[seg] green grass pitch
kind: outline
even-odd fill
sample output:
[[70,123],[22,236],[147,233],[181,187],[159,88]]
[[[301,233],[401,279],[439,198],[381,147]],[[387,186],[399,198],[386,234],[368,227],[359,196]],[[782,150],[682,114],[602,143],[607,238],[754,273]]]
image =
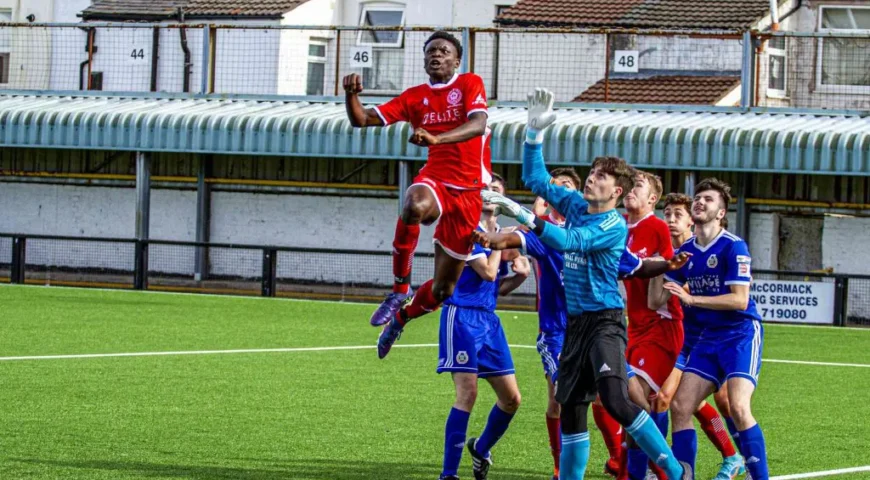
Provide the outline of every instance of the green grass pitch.
[[[437,347],[397,348],[381,362],[374,349],[49,359],[0,361],[0,479],[397,479],[436,479],[440,471],[444,422],[454,396],[449,376],[435,374]],[[0,286],[1,324],[0,357],[78,354],[374,345],[378,332],[367,324],[372,305],[77,289]],[[867,449],[868,435],[870,368],[770,363],[764,364],[753,408],[766,434],[772,475],[785,475],[870,465]],[[544,420],[546,389],[539,357],[533,348],[513,349],[523,403],[509,431],[493,452],[492,480],[549,479],[551,463]],[[870,364],[870,330],[770,326],[766,329],[764,357],[769,359]],[[533,346],[538,325],[533,314],[500,312],[511,344]],[[399,344],[437,344],[437,314],[411,323]],[[479,434],[495,396],[483,383],[468,435]],[[700,434],[699,478],[710,479],[717,469],[717,454]],[[598,479],[607,453],[595,427],[588,478]],[[470,459],[464,456],[460,476],[471,479]],[[870,473],[854,473],[833,478],[870,479]]]

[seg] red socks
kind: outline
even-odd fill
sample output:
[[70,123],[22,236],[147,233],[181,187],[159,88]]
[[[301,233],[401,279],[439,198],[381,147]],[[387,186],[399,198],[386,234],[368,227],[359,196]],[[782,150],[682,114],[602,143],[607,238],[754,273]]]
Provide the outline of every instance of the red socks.
[[699,422],[702,429],[709,439],[725,458],[735,455],[736,452],[721,418],[717,410],[708,403],[706,401],[701,408],[695,413],[695,417]]
[[398,321],[403,327],[407,321],[424,315],[433,311],[437,310],[440,304],[434,297],[432,290],[433,279],[430,279],[421,286],[416,292],[410,305],[405,308],[403,313],[401,310],[397,316]]
[[597,426],[601,432],[611,458],[618,459],[622,451],[622,426],[614,419],[610,415],[603,406],[599,405],[593,403],[592,407],[594,420]]
[[561,448],[560,418],[552,418],[546,415],[546,422],[549,435],[549,441],[554,462],[554,476],[559,476],[559,472]]
[[420,229],[420,225],[406,225],[400,217],[397,222],[393,245],[393,273],[395,278],[392,292],[408,294],[410,287],[410,277],[412,269],[413,257],[417,246]]

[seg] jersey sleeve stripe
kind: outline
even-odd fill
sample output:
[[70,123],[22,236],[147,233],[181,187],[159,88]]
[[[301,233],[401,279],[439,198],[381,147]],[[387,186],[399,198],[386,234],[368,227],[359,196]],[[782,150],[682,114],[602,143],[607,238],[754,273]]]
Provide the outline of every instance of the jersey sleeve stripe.
[[390,124],[386,119],[377,106],[376,105],[373,109],[379,117],[385,126],[387,126]]
[[725,281],[724,284],[727,285],[744,285],[749,286],[751,282],[747,280],[748,281],[737,280],[734,280],[730,281]]
[[527,245],[525,235],[524,235],[520,232],[512,232],[516,235],[520,237],[521,243],[520,252],[524,255],[528,255],[527,249]]
[[599,226],[602,231],[605,231],[617,225],[620,221],[619,217],[613,216],[611,216],[611,217],[603,221]]
[[666,274],[664,277],[665,280],[671,282],[677,283],[680,284],[680,282],[679,281],[674,279]]
[[481,112],[487,115],[488,117],[488,113],[487,109],[483,108],[477,108],[479,109],[474,109],[467,112],[467,117],[469,117],[473,114],[479,112]]

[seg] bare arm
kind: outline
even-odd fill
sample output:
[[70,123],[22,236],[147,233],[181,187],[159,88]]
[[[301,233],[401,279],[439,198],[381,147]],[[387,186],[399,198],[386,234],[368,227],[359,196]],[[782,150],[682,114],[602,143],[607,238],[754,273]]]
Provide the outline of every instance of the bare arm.
[[436,136],[431,134],[422,128],[417,128],[408,142],[419,146],[426,147],[441,144],[448,144],[464,142],[473,138],[480,137],[485,134],[487,121],[487,114],[480,112],[475,112],[469,116],[468,121],[452,130],[443,133]]
[[370,108],[368,109],[364,108],[359,98],[359,93],[363,90],[361,78],[358,74],[351,74],[343,78],[343,86],[346,93],[345,105],[348,118],[353,127],[383,126],[384,124],[382,120],[375,110]]
[[501,250],[517,248],[522,248],[522,240],[519,234],[514,232],[508,233],[484,233],[477,230],[473,233],[472,240],[484,247],[496,250]]
[[650,280],[648,291],[648,308],[652,310],[656,311],[662,307],[667,303],[667,296],[663,295],[664,289],[663,290],[664,280],[664,276],[658,276]]
[[483,279],[487,281],[495,281],[498,275],[498,271],[501,261],[502,251],[494,250],[487,258],[481,257],[475,259],[469,262],[469,264],[476,273]]
[[514,275],[501,280],[499,291],[499,295],[506,295],[510,293],[520,286],[527,279],[531,271],[530,261],[525,256],[519,256],[513,259],[512,268]]
[[674,295],[678,295],[682,302],[687,305],[711,310],[730,311],[744,310],[748,307],[749,297],[749,285],[730,285],[731,293],[714,296],[694,296],[690,294],[677,284],[668,282],[663,287]]

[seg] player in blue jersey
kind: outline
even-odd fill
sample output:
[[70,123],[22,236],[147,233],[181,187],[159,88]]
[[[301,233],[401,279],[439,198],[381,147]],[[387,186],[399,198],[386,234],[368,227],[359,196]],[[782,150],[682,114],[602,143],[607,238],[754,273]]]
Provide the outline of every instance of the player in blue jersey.
[[692,260],[681,269],[667,274],[660,301],[672,295],[678,296],[684,305],[690,307],[694,318],[703,329],[686,362],[683,376],[671,405],[674,451],[680,460],[689,464],[693,469],[697,452],[697,438],[691,417],[701,401],[726,383],[730,407],[738,431],[738,447],[753,480],[765,480],[769,478],[764,436],[751,411],[751,398],[756,387],[761,365],[763,334],[761,319],[749,294],[751,279],[751,258],[746,242],[722,228],[720,221],[725,217],[730,200],[730,186],[713,178],[704,180],[696,186],[691,217],[695,225],[694,237],[680,247],[680,251],[693,254]]
[[617,203],[633,184],[633,172],[623,159],[611,157],[596,157],[581,193],[555,185],[546,170],[542,154],[543,130],[555,121],[552,92],[537,88],[529,97],[528,113],[529,119],[523,155],[523,181],[535,194],[542,197],[566,217],[566,227],[561,228],[538,218],[528,210],[503,197],[493,199],[507,215],[528,226],[547,245],[564,253],[564,280],[568,313],[565,341],[558,372],[556,399],[561,405],[562,454],[560,460],[562,480],[575,480],[584,478],[589,456],[589,438],[587,420],[589,406],[598,393],[607,410],[666,473],[671,480],[690,479],[690,470],[675,459],[663,436],[647,413],[629,400],[627,389],[626,364],[626,327],[623,312],[624,305],[617,283],[620,258],[625,250],[627,227],[624,219],[616,210]]
[[[735,476],[744,473],[742,457],[737,453],[726,431],[725,424],[732,435],[737,432],[730,414],[730,408],[727,397],[727,388],[725,384],[715,393],[714,399],[719,412],[705,400],[702,400],[694,415],[703,431],[722,456],[723,460],[719,471],[713,480],[732,480]],[[670,403],[682,377],[683,371],[690,352],[696,343],[703,330],[696,320],[693,308],[683,305],[684,343],[674,369],[656,396],[654,409],[666,418]],[[685,194],[671,193],[666,196],[664,202],[664,217],[669,229],[673,246],[675,251],[692,237],[692,222],[691,215],[693,200]],[[649,289],[650,308],[658,308],[663,284],[663,277],[658,277],[651,281]],[[720,222],[723,228],[727,229],[727,218],[723,217]],[[724,425],[719,411],[726,421]]]
[[[520,394],[514,373],[514,367],[507,341],[499,319],[495,312],[497,297],[508,293],[510,289],[519,286],[521,282],[500,282],[508,272],[501,251],[494,251],[475,244],[452,295],[445,301],[442,311],[439,338],[439,356],[438,373],[448,372],[452,374],[456,392],[455,402],[448,417],[445,428],[444,454],[441,480],[456,480],[463,449],[467,448],[472,458],[475,480],[486,480],[491,463],[490,451],[506,431],[520,404]],[[468,421],[476,399],[479,378],[486,379],[496,393],[497,401],[491,410],[485,427],[479,438],[466,439]],[[487,207],[483,212],[481,225],[476,231],[493,230],[494,209]]]

